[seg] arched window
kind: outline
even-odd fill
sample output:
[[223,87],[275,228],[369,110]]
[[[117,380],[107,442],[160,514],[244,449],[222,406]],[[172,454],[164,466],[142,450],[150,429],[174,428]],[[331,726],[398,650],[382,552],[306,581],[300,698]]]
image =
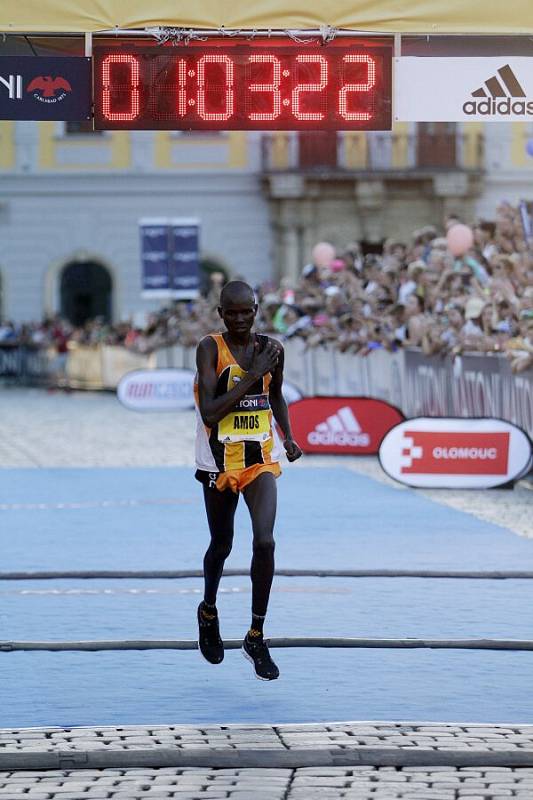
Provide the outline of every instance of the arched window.
[[61,273],[60,284],[60,314],[74,325],[82,325],[88,320],[100,317],[107,322],[111,321],[112,311],[112,279],[108,270],[99,263],[92,261],[77,261],[66,265]]

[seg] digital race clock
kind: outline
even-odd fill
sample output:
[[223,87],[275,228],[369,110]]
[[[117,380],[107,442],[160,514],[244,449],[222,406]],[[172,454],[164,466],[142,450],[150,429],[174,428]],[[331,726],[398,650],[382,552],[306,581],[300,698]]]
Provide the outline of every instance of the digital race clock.
[[391,128],[391,77],[392,47],[382,42],[374,45],[367,39],[339,39],[325,46],[270,43],[266,45],[249,44],[139,48],[135,47],[94,48],[94,107],[95,129],[243,130],[386,130]]

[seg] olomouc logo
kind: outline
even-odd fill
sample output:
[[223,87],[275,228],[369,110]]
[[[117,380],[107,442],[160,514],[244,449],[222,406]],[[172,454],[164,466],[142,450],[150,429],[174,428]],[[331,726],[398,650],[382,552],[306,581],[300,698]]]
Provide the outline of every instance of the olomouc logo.
[[395,479],[410,486],[442,488],[487,488],[504,484],[520,477],[529,469],[532,456],[531,444],[527,435],[517,426],[498,418],[470,418],[418,417],[401,423],[388,432],[381,444],[379,452],[380,462],[385,472]]
[[482,86],[471,93],[474,99],[466,101],[463,105],[463,112],[468,115],[521,115],[525,116],[533,115],[533,100],[527,100],[525,91],[511,67],[507,64],[497,70],[497,74],[488,78]]

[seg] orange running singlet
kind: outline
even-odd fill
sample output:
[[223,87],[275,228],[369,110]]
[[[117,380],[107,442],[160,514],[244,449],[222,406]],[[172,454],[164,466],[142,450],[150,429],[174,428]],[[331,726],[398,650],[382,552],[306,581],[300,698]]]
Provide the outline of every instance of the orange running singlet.
[[[233,410],[211,428],[205,426],[199,412],[198,391],[198,378],[195,379],[194,392],[197,417],[196,464],[199,470],[226,472],[245,469],[258,464],[273,464],[279,460],[279,451],[272,427],[272,413],[269,400],[269,388],[272,378],[271,373],[267,373],[255,383],[248,394],[238,402]],[[247,374],[237,363],[222,334],[210,334],[217,347],[217,363],[216,367],[217,383],[215,396],[221,396],[232,389]]]

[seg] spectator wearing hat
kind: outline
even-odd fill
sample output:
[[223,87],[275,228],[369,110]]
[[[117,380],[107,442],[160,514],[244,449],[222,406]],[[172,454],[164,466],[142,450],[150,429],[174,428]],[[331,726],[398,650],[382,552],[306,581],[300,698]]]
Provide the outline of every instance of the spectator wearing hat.
[[470,297],[467,301],[465,307],[465,323],[462,330],[464,343],[467,348],[477,349],[479,348],[484,335],[482,319],[481,319],[483,310],[485,307],[485,302],[479,297]]

